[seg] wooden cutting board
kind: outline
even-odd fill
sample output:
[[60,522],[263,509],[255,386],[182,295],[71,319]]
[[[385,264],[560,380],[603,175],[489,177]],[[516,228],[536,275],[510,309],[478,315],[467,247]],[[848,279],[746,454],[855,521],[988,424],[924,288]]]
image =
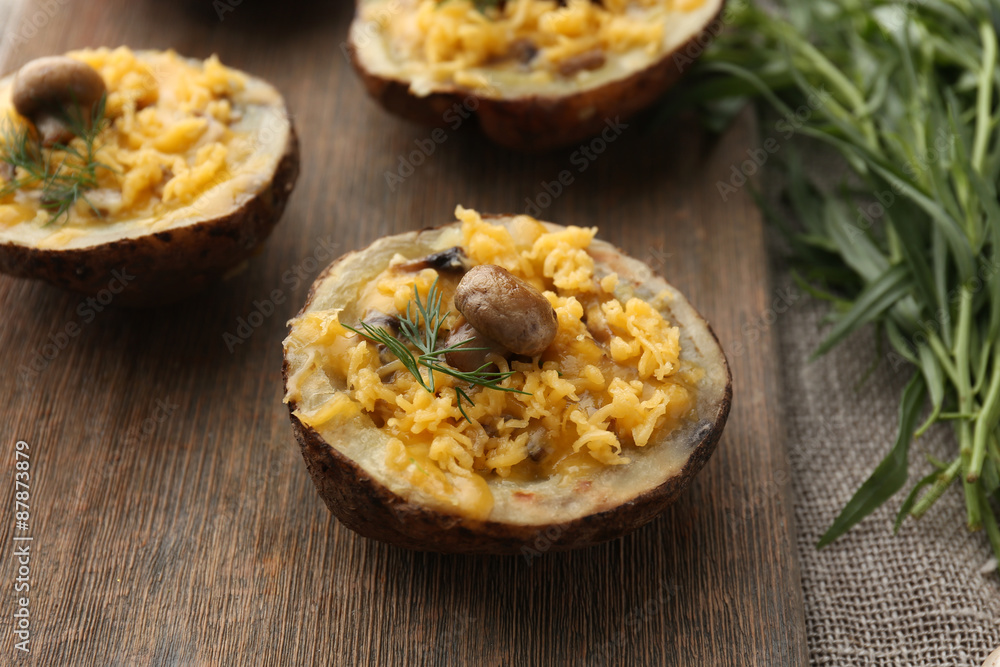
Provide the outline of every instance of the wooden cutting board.
[[[0,528],[2,656],[41,665],[405,664],[536,665],[546,664],[795,665],[806,662],[803,605],[795,550],[770,311],[771,295],[761,221],[745,188],[723,199],[717,189],[756,141],[753,119],[745,115],[721,140],[706,140],[693,122],[632,121],[592,160],[573,150],[528,157],[493,148],[466,122],[428,153],[429,130],[390,117],[367,99],[341,51],[352,9],[349,3],[162,2],[113,0],[53,1],[3,5],[2,71],[11,71],[32,58],[80,47],[126,44],[136,48],[169,48],[201,58],[217,52],[225,63],[270,79],[286,94],[302,140],[302,175],[281,225],[245,272],[188,302],[157,310],[91,309],[80,296],[28,281],[0,278],[0,412],[0,484],[4,506]],[[599,227],[601,236],[649,263],[684,291],[710,320],[731,357],[736,399],[719,450],[679,503],[645,529],[608,545],[533,560],[412,553],[362,539],[338,525],[316,495],[294,442],[282,400],[280,343],[313,278],[331,256],[362,247],[377,237],[449,221],[456,203],[492,212],[523,212],[531,201],[551,221]],[[9,625],[17,607],[15,547],[15,442],[30,446],[30,655],[16,651]],[[231,344],[243,321],[257,324],[242,343]],[[27,378],[16,370],[26,362],[42,369]],[[563,170],[573,181],[554,194]]]

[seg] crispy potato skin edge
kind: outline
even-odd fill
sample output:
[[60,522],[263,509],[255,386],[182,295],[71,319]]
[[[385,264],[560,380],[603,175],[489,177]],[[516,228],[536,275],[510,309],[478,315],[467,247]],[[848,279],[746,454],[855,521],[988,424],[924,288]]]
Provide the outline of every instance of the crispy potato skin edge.
[[[527,526],[476,520],[442,513],[410,502],[386,488],[329,443],[314,429],[305,425],[293,414],[297,407],[295,401],[287,404],[294,434],[318,494],[342,524],[363,536],[412,550],[461,554],[534,555],[541,552],[570,550],[594,545],[621,537],[652,521],[680,496],[715,451],[730,412],[732,397],[732,375],[726,363],[727,383],[710,428],[702,434],[680,473],[665,480],[658,486],[618,506],[569,521]],[[317,277],[299,314],[304,313],[314,298],[317,287],[345,255],[332,263]],[[289,370],[287,360],[283,363],[282,374],[286,394]],[[717,344],[718,338],[707,322],[701,319]]]
[[298,138],[292,124],[283,155],[276,168],[270,185],[239,208],[221,217],[161,232],[80,249],[44,249],[12,243],[0,243],[0,272],[19,277],[38,279],[59,287],[93,296],[108,288],[115,270],[134,277],[114,299],[114,303],[125,306],[153,306],[177,301],[202,290],[248,258],[264,242],[280,219],[298,176],[300,159]]
[[356,44],[348,43],[350,60],[370,96],[388,111],[412,121],[429,126],[443,126],[445,112],[468,101],[484,134],[497,144],[519,152],[541,152],[568,146],[598,134],[611,122],[625,121],[652,104],[674,85],[693,62],[685,61],[683,70],[673,58],[697,44],[690,61],[697,60],[712,36],[709,26],[716,24],[725,8],[724,1],[716,14],[703,30],[647,68],[593,89],[563,96],[530,96],[507,99],[492,99],[478,96],[474,92],[449,86],[424,97],[411,94],[408,81],[381,77],[369,72],[359,60]]

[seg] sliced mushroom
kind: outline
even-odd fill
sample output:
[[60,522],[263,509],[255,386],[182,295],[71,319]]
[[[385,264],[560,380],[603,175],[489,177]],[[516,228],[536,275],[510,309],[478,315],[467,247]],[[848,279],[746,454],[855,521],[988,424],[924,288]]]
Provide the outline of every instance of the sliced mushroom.
[[571,56],[560,62],[558,69],[560,74],[565,77],[570,77],[584,70],[595,70],[603,67],[606,61],[605,53],[600,49],[592,49],[573,56]]
[[[400,322],[398,318],[386,314],[378,310],[370,309],[361,320],[361,322],[375,328],[380,328],[386,331],[393,336],[398,336],[400,329]],[[380,342],[362,334],[365,339],[376,344],[380,361],[384,364],[388,364],[397,359],[386,346]]]
[[546,298],[535,288],[503,268],[495,265],[478,265],[469,270],[457,286],[454,298],[455,306],[477,331],[515,353],[531,357],[537,356],[549,346],[555,337],[558,325],[556,314]]
[[528,455],[533,461],[537,462],[543,459],[547,452],[546,444],[549,440],[549,436],[543,427],[538,427],[530,432],[526,446]]
[[595,304],[587,309],[584,317],[584,321],[588,330],[596,341],[603,343],[607,343],[612,338],[613,334],[608,324],[605,314],[599,305]]
[[369,309],[361,320],[364,323],[377,328],[382,328],[390,332],[393,336],[397,335],[400,329],[400,322],[398,318],[387,314],[375,309]]
[[510,351],[479,333],[470,323],[464,322],[450,331],[445,343],[445,348],[463,344],[460,349],[445,353],[445,361],[453,367],[464,372],[473,372],[488,364],[487,370],[495,373],[498,369],[495,364],[490,364],[488,357],[493,354],[508,358],[512,356]]
[[528,64],[537,56],[539,49],[531,39],[524,38],[514,40],[510,45],[508,53],[511,58],[522,64]]
[[23,66],[16,75],[12,90],[12,100],[15,110],[34,125],[44,146],[70,142],[74,135],[70,119],[77,120],[86,126],[90,125],[92,109],[106,92],[106,85],[100,74],[87,64],[64,56],[38,58]]
[[452,273],[464,273],[469,267],[466,255],[461,247],[455,246],[419,259],[400,264],[396,268],[407,271],[417,271],[427,268],[433,268],[439,272]]

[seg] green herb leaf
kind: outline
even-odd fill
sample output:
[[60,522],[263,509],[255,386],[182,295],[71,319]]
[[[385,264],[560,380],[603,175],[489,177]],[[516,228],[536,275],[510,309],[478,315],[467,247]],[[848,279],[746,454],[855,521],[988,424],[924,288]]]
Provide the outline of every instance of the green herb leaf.
[[897,534],[903,523],[913,507],[922,489],[936,481],[940,474],[939,472],[935,471],[922,478],[913,488],[908,495],[897,514],[894,524],[893,532]]
[[837,320],[831,331],[813,354],[813,359],[822,356],[859,327],[872,321],[909,293],[910,287],[908,269],[900,264],[886,271],[863,291],[847,312]]
[[909,448],[917,418],[926,394],[926,387],[921,374],[915,374],[904,389],[899,417],[899,432],[895,443],[889,454],[878,466],[870,477],[855,494],[817,544],[820,549],[838,538],[881,505],[904,486],[908,473],[908,460]]

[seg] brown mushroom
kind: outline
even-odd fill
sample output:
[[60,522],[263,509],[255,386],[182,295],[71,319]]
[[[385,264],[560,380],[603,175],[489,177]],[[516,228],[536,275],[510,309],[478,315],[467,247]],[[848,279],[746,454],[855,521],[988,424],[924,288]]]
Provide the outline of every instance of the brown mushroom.
[[400,322],[398,318],[394,316],[388,315],[376,309],[368,309],[360,322],[365,324],[388,331],[391,335],[396,336],[400,330]]
[[525,65],[531,62],[537,55],[539,50],[535,43],[529,39],[525,38],[521,38],[513,41],[510,45],[508,51],[508,55],[516,61]]
[[469,270],[457,286],[454,298],[455,306],[477,331],[515,353],[533,357],[538,355],[550,345],[557,333],[557,318],[554,310],[547,300],[538,290],[500,266],[492,265],[478,265]]
[[450,332],[445,342],[445,346],[449,348],[462,344],[461,348],[447,352],[445,358],[448,364],[457,369],[464,372],[474,372],[489,364],[487,370],[494,372],[498,371],[497,366],[489,363],[488,355],[495,354],[506,358],[510,356],[510,351],[497,343],[485,337],[467,322],[453,328]]
[[12,100],[15,110],[34,124],[44,146],[69,142],[75,136],[68,122],[75,115],[86,126],[91,122],[91,111],[107,90],[101,75],[89,65],[65,56],[43,57],[29,62],[18,71],[12,87]]
[[441,273],[464,273],[468,268],[468,260],[462,248],[455,246],[396,266],[397,270],[412,271],[417,271],[427,268],[432,268]]
[[571,77],[583,70],[594,70],[599,69],[605,65],[606,59],[604,52],[600,49],[593,49],[569,57],[562,61],[558,68],[561,75],[565,77]]
[[[388,315],[376,309],[369,309],[361,320],[360,324],[366,324],[377,329],[381,328],[392,336],[397,337],[400,331],[400,322],[398,318],[394,316]],[[396,358],[384,344],[375,339],[364,334],[360,334],[366,339],[376,344],[380,360],[384,364],[388,364]]]
[[528,455],[533,461],[538,462],[542,460],[547,453],[547,448],[546,444],[549,438],[549,436],[544,427],[539,426],[531,430],[526,445]]

